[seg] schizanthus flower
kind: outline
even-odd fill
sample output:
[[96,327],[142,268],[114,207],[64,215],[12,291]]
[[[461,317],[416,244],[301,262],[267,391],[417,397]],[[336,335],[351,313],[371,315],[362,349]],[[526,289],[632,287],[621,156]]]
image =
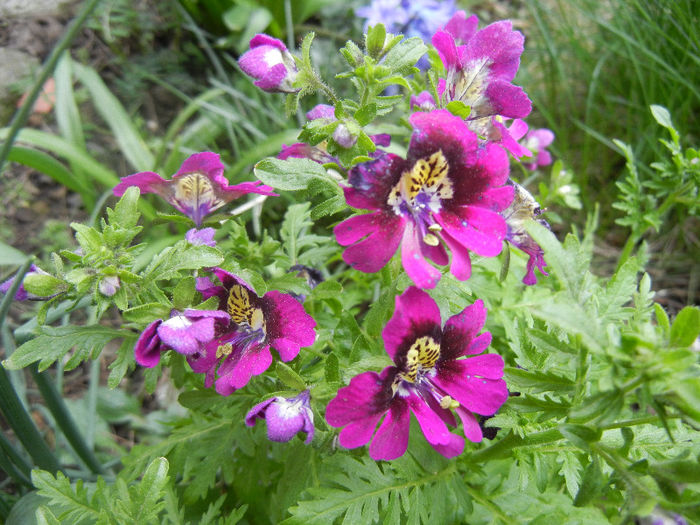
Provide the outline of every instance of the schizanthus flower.
[[239,64],[242,70],[248,75],[256,79],[254,84],[264,91],[294,93],[300,90],[293,85],[298,72],[294,58],[289,52],[283,42],[265,34],[258,34],[250,40],[250,49],[240,57]]
[[334,230],[338,243],[347,247],[343,254],[344,260],[354,268],[366,272],[376,272],[389,261],[400,244],[403,266],[410,278],[421,288],[434,288],[442,273],[427,262],[426,257],[441,265],[449,263],[445,245],[452,251],[451,273],[461,280],[467,279],[471,272],[469,250],[483,256],[496,256],[501,252],[506,233],[505,219],[498,214],[512,202],[513,188],[503,185],[508,179],[508,158],[501,148],[492,144],[480,145],[476,134],[469,130],[464,121],[445,110],[438,110],[428,113],[414,113],[409,120],[414,129],[406,159],[387,153],[379,154],[376,159],[355,166],[349,173],[350,187],[344,188],[347,204],[376,212],[352,217],[337,225]]
[[527,263],[526,274],[522,281],[527,285],[534,285],[537,281],[534,270],[535,266],[544,276],[549,275],[545,270],[546,264],[543,250],[527,232],[524,225],[530,220],[534,220],[548,228],[549,224],[543,219],[538,217],[542,214],[541,207],[530,193],[522,186],[512,181],[508,182],[515,188],[515,194],[512,204],[503,212],[508,228],[506,240],[527,254],[529,258]]
[[301,347],[313,344],[315,337],[315,320],[304,311],[303,306],[290,295],[276,291],[270,291],[260,298],[245,281],[217,267],[214,272],[223,285],[215,285],[207,278],[199,278],[198,287],[205,299],[215,296],[219,298],[219,310],[230,316],[230,321],[202,351],[188,359],[194,371],[208,374],[205,383],[207,387],[214,383],[218,394],[228,395],[246,385],[253,375],[259,375],[269,368],[272,361],[270,346],[276,349],[283,361],[289,361],[297,356]]
[[206,228],[200,229],[192,228],[185,233],[185,240],[192,245],[202,245],[212,247],[216,247],[216,242],[214,238],[216,231],[214,228]]
[[344,427],[339,436],[339,443],[346,448],[359,447],[371,441],[369,452],[374,460],[393,460],[403,455],[407,448],[411,412],[415,415],[426,439],[437,451],[448,458],[462,454],[465,440],[449,431],[448,426],[456,426],[455,411],[463,423],[464,435],[473,442],[482,441],[482,431],[474,414],[493,415],[506,400],[508,393],[503,377],[504,361],[498,354],[481,354],[491,342],[491,333],[477,335],[485,323],[486,310],[481,299],[449,319],[442,328],[439,308],[426,292],[411,286],[396,301],[396,310],[382,333],[386,349],[395,365],[387,367],[379,374],[373,371],[365,372],[353,378],[348,386],[342,388],[326,408],[326,420],[333,427]]
[[251,193],[276,196],[271,187],[255,182],[246,182],[231,186],[223,175],[224,167],[217,153],[203,152],[192,155],[184,161],[177,173],[168,181],[156,173],[150,171],[133,174],[123,178],[113,190],[114,196],[121,197],[130,186],[137,186],[142,193],[157,193],[179,211],[192,219],[199,228],[205,216],[244,194]]
[[526,159],[522,164],[528,169],[534,171],[539,167],[548,165],[552,163],[552,159],[551,154],[545,149],[554,141],[554,133],[550,130],[545,128],[541,128],[530,131],[521,142],[523,147],[531,151],[531,160]]
[[313,439],[315,430],[313,420],[313,413],[309,403],[310,395],[306,389],[294,398],[274,397],[256,405],[246,415],[245,422],[247,426],[254,426],[258,419],[265,419],[267,426],[267,436],[271,441],[280,442],[288,442],[300,431],[307,434],[305,443],[309,444]]
[[192,356],[204,351],[205,345],[214,339],[216,333],[228,325],[230,319],[228,313],[217,310],[212,311],[189,309],[182,312],[174,311],[169,319],[165,321],[161,319],[155,320],[146,327],[137,341],[134,350],[136,363],[149,368],[155,367],[159,363],[162,352],[172,349],[186,356]]
[[471,129],[487,139],[500,141],[505,128],[496,125],[496,117],[507,118],[524,118],[531,112],[531,102],[523,89],[512,84],[519,65],[524,39],[521,33],[512,30],[511,21],[499,21],[476,32],[478,21],[476,16],[468,17],[461,11],[446,25],[445,30],[436,31],[432,41],[446,69],[446,77],[439,87],[442,108],[452,101],[459,101],[472,108],[468,120]]

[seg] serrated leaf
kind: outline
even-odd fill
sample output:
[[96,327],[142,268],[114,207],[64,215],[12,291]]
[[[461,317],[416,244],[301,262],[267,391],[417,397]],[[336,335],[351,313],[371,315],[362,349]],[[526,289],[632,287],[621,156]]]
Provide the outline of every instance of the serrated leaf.
[[563,424],[559,426],[559,430],[571,443],[580,448],[587,451],[590,449],[589,444],[599,441],[602,435],[601,430],[597,428],[595,429],[583,425],[573,424]]
[[368,55],[378,60],[384,48],[386,37],[386,27],[380,23],[379,24],[369,27],[365,36],[365,45]]
[[168,318],[172,309],[171,305],[165,305],[161,303],[147,303],[123,311],[122,314],[123,318],[127,321],[143,324],[147,324],[157,319],[161,319]]
[[547,391],[551,391],[557,393],[563,393],[572,391],[575,386],[574,381],[565,377],[549,372],[541,372],[519,369],[508,367],[505,372],[508,384],[521,388],[525,388],[534,393]]
[[131,186],[126,190],[113,209],[107,207],[107,214],[110,225],[126,229],[132,228],[136,226],[140,217],[138,209],[138,202],[140,194],[139,188],[135,186]]
[[605,485],[605,477],[604,477],[597,459],[593,459],[584,470],[584,471],[579,489],[574,499],[574,506],[579,507],[585,506],[590,502],[597,499]]
[[[86,359],[97,349],[101,350],[108,341],[125,335],[124,331],[98,325],[82,326],[43,327],[40,335],[22,345],[7,359],[2,364],[8,369],[21,369],[32,363],[39,361],[39,370],[43,371],[54,362],[62,357],[73,348],[75,348],[75,354],[82,360]],[[70,363],[77,367],[78,362]],[[70,369],[67,364],[66,370]]]

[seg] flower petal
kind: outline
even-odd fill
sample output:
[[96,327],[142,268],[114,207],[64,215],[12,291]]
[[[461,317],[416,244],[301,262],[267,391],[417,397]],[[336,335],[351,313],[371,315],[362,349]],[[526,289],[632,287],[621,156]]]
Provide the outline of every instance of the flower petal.
[[434,300],[425,292],[416,287],[412,286],[399,296],[395,297],[395,310],[393,315],[386,325],[382,332],[382,336],[388,355],[396,363],[401,349],[407,351],[416,339],[425,335],[431,335],[440,330],[441,320],[440,311]]
[[160,319],[154,321],[147,326],[139,337],[135,345],[134,352],[135,359],[138,364],[150,368],[154,367],[159,363],[161,353],[163,349],[160,338],[158,335],[157,330],[163,321]]
[[368,273],[376,272],[386,265],[395,253],[401,240],[401,236],[406,220],[396,216],[392,217],[387,214],[381,214],[383,221],[378,223],[377,229],[365,239],[345,249],[343,256],[344,261],[357,270]]
[[473,442],[481,442],[483,438],[483,433],[476,416],[462,406],[460,406],[455,409],[461,420],[463,425],[463,431],[466,438]]
[[117,197],[121,197],[129,187],[135,186],[139,188],[141,194],[150,193],[156,193],[164,196],[167,193],[166,186],[171,182],[164,179],[156,173],[148,171],[130,175],[122,178],[120,183],[115,186],[112,193]]
[[297,356],[300,347],[310,346],[314,343],[316,336],[315,330],[316,322],[304,309],[303,305],[290,295],[273,290],[263,295],[263,301],[267,306],[266,310],[267,336],[284,361],[288,361]]
[[388,412],[376,433],[370,445],[369,449],[370,457],[375,460],[393,460],[403,455],[407,449],[410,426],[410,411],[406,402],[400,398],[395,398],[392,403]]
[[[433,379],[436,384],[466,408],[471,411],[483,415],[493,415],[507,399],[508,393],[505,381],[501,379],[492,379],[476,375],[477,372],[483,372],[492,377],[498,375],[499,366],[497,362],[500,357],[483,359],[487,356],[497,354],[487,354],[483,356],[478,356],[463,360],[440,362],[438,373]],[[475,360],[479,360],[472,365],[468,363]],[[500,369],[502,374],[502,364]]]
[[401,244],[401,252],[402,264],[407,274],[418,287],[430,289],[436,286],[441,276],[441,272],[426,261],[423,255],[415,226],[412,221],[406,221],[406,225]]
[[[463,355],[477,353],[472,351],[481,348],[486,341],[486,347],[490,342],[490,332],[481,335],[482,339],[474,346],[476,336],[483,327],[485,323],[487,315],[487,311],[482,300],[480,299],[466,308],[461,312],[451,317],[447,322],[444,327],[441,347],[443,359],[456,359]],[[488,338],[483,337],[488,334]]]
[[502,249],[507,230],[505,219],[497,213],[475,206],[461,207],[459,216],[451,212],[446,211],[433,215],[438,223],[446,230],[448,234],[465,247],[481,256],[490,257],[498,255]]

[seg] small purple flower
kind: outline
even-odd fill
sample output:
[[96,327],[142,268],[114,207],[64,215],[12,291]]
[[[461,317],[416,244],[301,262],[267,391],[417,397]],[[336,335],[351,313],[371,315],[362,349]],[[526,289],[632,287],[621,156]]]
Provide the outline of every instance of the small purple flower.
[[342,388],[326,408],[326,420],[332,427],[344,427],[339,436],[339,443],[346,448],[355,448],[370,442],[369,455],[376,460],[393,460],[403,455],[407,448],[411,412],[414,414],[427,440],[435,450],[447,457],[453,457],[462,453],[465,441],[447,428],[457,424],[452,409],[461,418],[465,437],[474,442],[480,442],[484,435],[474,414],[493,415],[509,396],[503,379],[504,363],[499,354],[481,354],[491,343],[491,334],[487,332],[477,335],[486,321],[486,310],[481,299],[449,319],[442,328],[439,308],[426,292],[411,286],[396,300],[396,310],[382,332],[385,347],[395,366],[386,367],[380,374],[370,371],[355,376],[348,386]]
[[534,270],[535,266],[544,276],[549,275],[545,270],[546,264],[543,250],[527,232],[524,225],[530,220],[535,220],[549,229],[549,225],[544,219],[538,218],[542,213],[541,207],[530,193],[521,185],[509,180],[508,184],[514,186],[515,194],[512,204],[503,212],[508,228],[506,240],[519,249],[529,255],[526,270],[526,274],[522,281],[525,285],[534,285],[537,281]]
[[467,279],[471,274],[470,251],[486,257],[496,256],[501,252],[507,229],[505,221],[500,214],[513,200],[513,188],[503,185],[507,182],[509,168],[507,156],[501,148],[493,144],[479,144],[478,137],[469,129],[464,121],[445,110],[437,110],[429,113],[415,112],[409,120],[414,129],[406,159],[387,153],[378,155],[374,160],[359,164],[351,169],[348,180],[351,186],[344,188],[347,203],[356,208],[376,210],[372,213],[354,216],[338,224],[334,230],[337,240],[345,249],[343,259],[354,268],[364,272],[376,272],[386,265],[401,243],[401,255],[404,268],[415,284],[422,288],[434,288],[442,273],[427,262],[426,258],[445,266],[449,261],[445,245],[452,252],[451,273],[461,280]]
[[116,294],[120,287],[120,280],[118,276],[106,276],[99,282],[98,287],[99,292],[103,295],[107,297],[111,297]]
[[134,350],[136,362],[144,367],[153,368],[160,362],[161,352],[172,349],[186,356],[194,356],[204,351],[205,345],[214,339],[217,331],[219,331],[228,324],[230,318],[227,313],[219,310],[212,311],[191,309],[187,309],[182,312],[173,311],[172,317],[165,321],[159,319],[154,321],[147,326],[137,341]]
[[217,153],[203,152],[192,155],[184,161],[177,173],[168,181],[156,173],[150,171],[133,174],[123,178],[113,190],[114,196],[121,197],[130,186],[137,186],[142,193],[157,193],[179,211],[192,219],[199,228],[204,216],[245,194],[250,193],[277,196],[269,186],[261,185],[260,181],[243,183],[231,186],[223,175],[224,167]]
[[258,404],[249,411],[245,419],[246,426],[253,427],[258,419],[265,419],[267,426],[267,435],[269,440],[277,442],[288,442],[300,431],[307,434],[305,444],[309,444],[313,439],[315,430],[313,422],[313,413],[309,403],[310,397],[309,391],[305,390],[294,398],[274,397]]
[[[14,297],[14,300],[19,301],[24,301],[30,299],[32,300],[37,299],[48,299],[48,297],[41,297],[27,292],[22,282],[17,290]],[[12,286],[15,279],[14,276],[0,284],[0,294],[6,294]],[[23,278],[23,282],[26,276],[36,274],[48,275],[48,273],[42,270],[35,265],[31,264],[28,271]]]
[[552,163],[552,159],[551,154],[545,149],[554,141],[554,134],[551,130],[544,128],[529,131],[521,143],[523,147],[531,151],[530,157],[535,157],[530,162],[524,161],[523,164],[527,169],[534,171],[539,167],[548,165]]
[[185,240],[193,245],[202,245],[212,247],[216,247],[216,241],[214,240],[214,236],[217,231],[213,228],[208,228],[198,229],[194,228],[187,231],[185,235]]
[[429,91],[424,91],[416,95],[412,95],[410,99],[410,106],[411,110],[427,111],[431,111],[438,108],[432,95]]
[[474,16],[467,19],[465,14],[463,19],[453,19],[444,30],[437,31],[431,39],[446,69],[445,88],[440,90],[441,107],[452,101],[460,101],[472,108],[468,120],[471,129],[488,140],[498,139],[505,128],[496,129],[497,118],[524,118],[530,113],[532,104],[523,89],[511,83],[518,69],[524,41],[522,34],[513,30],[510,20],[497,22],[475,32],[478,21]]
[[219,268],[215,268],[214,273],[221,282],[221,286],[214,285],[208,278],[200,279],[197,286],[204,299],[215,296],[220,299],[219,310],[230,316],[230,321],[203,350],[189,360],[194,371],[208,374],[205,383],[209,387],[215,380],[217,393],[228,395],[246,385],[253,375],[259,375],[269,368],[272,361],[270,347],[275,348],[283,361],[289,361],[297,356],[301,347],[313,344],[315,340],[315,320],[305,312],[302,305],[290,295],[275,291],[270,291],[260,298],[245,281]]
[[250,40],[250,50],[241,56],[238,63],[243,71],[248,75],[256,79],[255,85],[265,91],[274,92],[296,93],[300,89],[292,86],[298,73],[295,60],[282,41],[264,34],[258,34]]

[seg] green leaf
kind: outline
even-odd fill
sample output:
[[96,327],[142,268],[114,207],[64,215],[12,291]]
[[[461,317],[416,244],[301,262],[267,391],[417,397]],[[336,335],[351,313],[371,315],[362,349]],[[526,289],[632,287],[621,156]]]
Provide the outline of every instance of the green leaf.
[[154,158],[134,126],[133,121],[117,98],[111,93],[95,70],[74,61],[73,66],[76,77],[86,87],[92,98],[96,110],[109,126],[120,148],[123,155],[136,171],[145,171],[153,169],[155,164]]
[[139,187],[131,186],[126,190],[113,209],[107,207],[107,214],[110,225],[125,229],[133,228],[137,225],[140,215],[138,208],[138,204],[140,193]]
[[677,347],[688,347],[695,341],[700,333],[700,309],[692,306],[687,306],[678,313],[671,327],[670,336],[670,345]]
[[123,318],[127,321],[143,324],[147,324],[157,319],[164,319],[169,317],[172,306],[159,303],[147,303],[123,311],[122,314]]
[[467,119],[471,112],[471,107],[467,105],[461,101],[456,100],[448,103],[446,107],[452,114],[459,117],[463,119]]
[[653,116],[657,123],[666,128],[670,130],[672,129],[675,130],[671,118],[669,111],[665,107],[658,105],[650,105],[650,109]]
[[368,55],[377,60],[379,59],[384,49],[386,38],[386,30],[384,25],[380,23],[374,26],[369,27],[365,36],[365,45]]
[[307,188],[310,182],[315,179],[326,181],[330,184],[337,185],[329,176],[323,166],[309,159],[292,158],[284,160],[273,158],[268,158],[262,160],[255,165],[254,170],[256,177],[266,184],[280,190],[286,190],[293,191]]
[[306,384],[302,378],[291,367],[280,361],[276,364],[276,374],[279,380],[285,385],[291,389],[301,391],[307,388]]
[[[22,345],[7,359],[2,364],[8,369],[21,369],[32,363],[39,361],[39,370],[43,371],[73,348],[76,347],[75,356],[81,361],[75,362],[72,357],[70,363],[74,369],[79,362],[88,358],[90,354],[97,350],[101,351],[105,344],[111,340],[125,335],[125,331],[97,325],[83,326],[68,326],[58,327],[43,327],[41,332],[38,336]],[[66,370],[71,368],[67,363]]]
[[179,272],[186,270],[194,270],[202,268],[207,268],[219,266],[224,260],[223,256],[217,248],[201,245],[192,245],[185,241],[180,241],[173,247],[168,247],[155,257],[144,273],[144,281],[167,280],[179,276]]
[[90,202],[94,201],[94,187],[87,187],[80,178],[75,177],[62,163],[45,153],[35,149],[18,146],[13,146],[8,156],[8,160],[14,162],[27,166],[50,177],[60,184],[80,194],[84,199],[87,198]]
[[173,291],[173,307],[178,310],[182,311],[191,307],[196,291],[196,282],[194,276],[187,276],[178,282]]
[[559,426],[560,432],[574,445],[586,451],[590,449],[589,444],[599,441],[602,435],[602,431],[598,428],[594,429],[583,425],[571,424],[563,424]]
[[574,506],[579,507],[583,507],[587,505],[598,498],[606,484],[605,478],[600,468],[598,460],[594,458],[584,471],[579,489],[574,500]]
[[429,50],[420,37],[412,37],[401,41],[387,53],[382,64],[387,67],[394,73],[401,75],[405,75],[410,74],[413,70],[415,65],[422,56]]
[[533,393],[548,391],[559,393],[571,392],[575,386],[574,381],[565,377],[560,376],[551,372],[543,372],[531,371],[508,367],[505,372],[508,384],[521,388],[529,389]]
[[22,264],[27,258],[25,254],[11,246],[4,243],[0,240],[0,266],[18,266]]
[[325,368],[324,373],[326,381],[330,383],[340,382],[339,361],[338,357],[334,354],[329,354],[325,360]]
[[100,513],[91,506],[87,489],[84,485],[82,480],[78,480],[73,488],[69,479],[61,471],[57,472],[55,478],[49,472],[38,470],[33,470],[31,476],[33,485],[38,489],[38,494],[48,499],[52,507],[56,507],[62,510],[61,518],[64,523],[96,523]]
[[654,309],[655,313],[656,321],[658,325],[663,331],[665,337],[670,337],[670,321],[668,315],[660,304],[654,302]]
[[377,114],[377,106],[374,102],[361,107],[355,112],[354,117],[356,119],[360,126],[365,126],[372,122],[376,118]]
[[30,273],[25,276],[22,284],[28,293],[41,297],[49,297],[68,289],[67,283],[61,279],[59,279],[47,274]]

